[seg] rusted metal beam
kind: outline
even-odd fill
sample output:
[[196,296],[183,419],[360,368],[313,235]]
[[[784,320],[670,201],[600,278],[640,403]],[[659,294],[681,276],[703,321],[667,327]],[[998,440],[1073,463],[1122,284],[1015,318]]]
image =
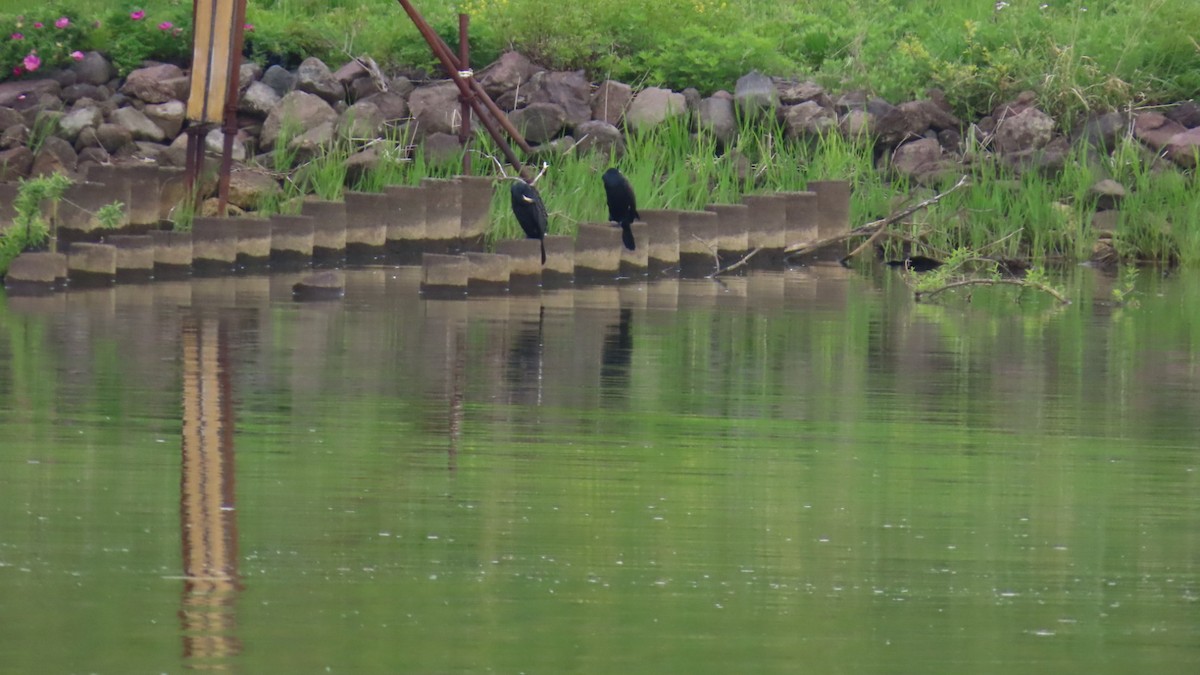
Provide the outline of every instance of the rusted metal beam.
[[226,215],[232,163],[233,142],[237,132],[237,105],[240,75],[241,55],[244,42],[244,32],[246,8],[246,0],[235,0],[235,9],[233,41],[231,48],[230,68],[227,93],[225,105],[223,129],[224,139],[222,160],[219,177],[218,206],[218,213],[221,217]]
[[[471,170],[471,156],[468,146],[471,135],[471,105],[464,99],[461,103],[461,121],[459,133],[459,138],[463,149],[462,166],[463,175],[469,175]],[[469,42],[469,15],[465,13],[459,13],[459,64],[460,70],[470,70]]]

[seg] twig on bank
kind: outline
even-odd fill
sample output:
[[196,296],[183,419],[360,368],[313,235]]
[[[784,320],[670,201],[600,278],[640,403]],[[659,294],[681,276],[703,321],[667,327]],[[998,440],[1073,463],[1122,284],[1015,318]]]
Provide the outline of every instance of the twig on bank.
[[692,238],[699,242],[712,253],[714,260],[714,266],[717,271],[719,271],[720,267],[718,251],[716,247],[695,234],[690,234],[691,238]]
[[719,268],[705,278],[714,278],[718,276],[738,269],[744,266],[757,254],[763,249],[757,246],[738,261],[723,268]]
[[928,291],[914,291],[914,297],[918,302],[952,289],[971,286],[983,286],[1008,285],[1040,291],[1052,296],[1061,304],[1070,304],[1070,300],[1057,290],[1045,284],[1019,279],[1001,279],[982,278],[978,279],[967,279],[951,282]]
[[869,238],[839,261],[844,264],[875,243],[882,235],[888,226],[918,211],[936,203],[946,196],[962,187],[968,183],[968,177],[963,175],[955,185],[948,190],[884,218],[865,225],[862,229],[870,229],[874,231]]

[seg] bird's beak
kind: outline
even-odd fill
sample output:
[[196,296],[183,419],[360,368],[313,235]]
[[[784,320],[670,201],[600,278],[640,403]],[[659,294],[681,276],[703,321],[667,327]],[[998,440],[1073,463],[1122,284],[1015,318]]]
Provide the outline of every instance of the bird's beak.
[[523,201],[527,203],[533,203],[534,201],[531,197],[527,196],[522,196]]

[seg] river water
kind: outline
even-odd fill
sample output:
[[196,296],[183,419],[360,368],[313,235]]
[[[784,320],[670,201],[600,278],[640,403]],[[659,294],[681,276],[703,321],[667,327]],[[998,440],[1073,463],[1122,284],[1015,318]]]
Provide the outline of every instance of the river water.
[[659,281],[470,300],[423,300],[415,268],[349,271],[343,301],[294,303],[288,275],[155,283],[30,298],[0,297],[0,673],[133,673],[212,669],[249,673],[829,673],[1200,672],[1200,277],[1142,274],[1136,309],[1107,303],[1112,279],[1082,268],[1065,280],[1076,303],[1060,310],[1041,300],[981,291],[968,303],[914,304],[895,274],[816,267],[725,280]]

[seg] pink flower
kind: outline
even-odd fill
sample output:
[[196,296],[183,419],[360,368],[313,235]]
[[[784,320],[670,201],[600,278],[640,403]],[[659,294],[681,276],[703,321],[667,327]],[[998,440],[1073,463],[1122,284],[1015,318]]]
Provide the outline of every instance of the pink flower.
[[65,17],[61,17],[55,21],[55,27],[59,29],[66,28],[70,23],[69,18]]
[[244,26],[244,30],[253,32],[255,28],[254,25],[250,23],[246,23]]
[[134,11],[130,14],[130,18],[135,21],[141,21],[145,16],[145,12],[141,9]]
[[18,65],[18,66],[13,67],[12,71],[15,76],[19,76],[23,73],[23,69],[22,66]]
[[168,21],[164,21],[158,25],[158,29],[162,31],[166,31],[171,29],[174,25]]
[[82,61],[85,56],[82,52],[77,50],[70,54],[71,58],[76,61]]
[[34,53],[32,52],[24,57],[23,62],[24,67],[27,71],[32,72],[38,69],[41,64],[41,59]]
[[18,32],[19,33],[14,33],[11,35],[11,39],[15,41],[19,41],[24,39],[24,38],[23,34]]
[[43,23],[41,22],[35,22],[34,21],[33,26],[35,29],[39,29],[43,27]]

